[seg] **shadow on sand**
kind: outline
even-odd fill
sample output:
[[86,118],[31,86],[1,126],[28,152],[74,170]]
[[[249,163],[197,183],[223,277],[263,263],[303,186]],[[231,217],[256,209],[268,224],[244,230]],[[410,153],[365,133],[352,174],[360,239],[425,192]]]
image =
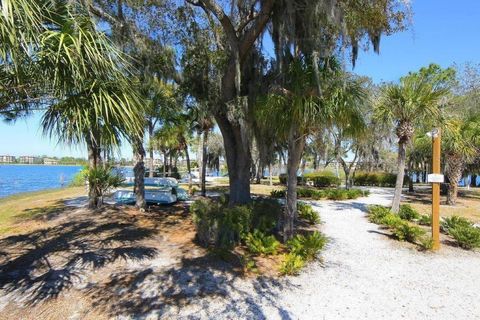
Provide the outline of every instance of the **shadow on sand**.
[[[181,247],[166,241],[162,234],[170,227],[183,226],[190,217],[185,212],[165,214],[164,210],[157,208],[155,212],[128,214],[124,209],[109,207],[100,213],[88,211],[69,215],[68,210],[64,212],[68,221],[61,220],[57,225],[26,234],[7,237],[0,240],[0,288],[3,295],[8,294],[7,300],[27,308],[49,301],[60,301],[66,299],[62,293],[73,290],[87,301],[92,301],[91,309],[112,318],[119,316],[166,318],[174,318],[187,312],[189,317],[198,317],[200,309],[215,310],[214,314],[207,314],[203,317],[247,318],[265,319],[274,313],[282,319],[290,319],[288,312],[282,307],[276,293],[292,286],[288,281],[262,277],[249,279],[236,272],[232,265],[201,249],[197,255],[191,255],[196,246],[191,241]],[[180,258],[171,263],[163,263],[162,259],[168,260],[168,250],[176,250]],[[263,309],[262,305],[269,305],[268,312]],[[122,261],[128,263],[113,264]]]

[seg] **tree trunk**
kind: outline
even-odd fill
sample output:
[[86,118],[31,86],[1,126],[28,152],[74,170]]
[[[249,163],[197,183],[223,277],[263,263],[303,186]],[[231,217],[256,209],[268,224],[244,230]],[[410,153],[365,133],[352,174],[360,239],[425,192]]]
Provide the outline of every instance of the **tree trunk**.
[[453,154],[448,154],[450,155],[446,155],[446,175],[449,181],[449,185],[447,195],[447,205],[456,205],[458,194],[458,181],[461,179],[464,167],[464,161],[462,156]]
[[413,173],[411,173],[409,174],[408,189],[409,187],[408,192],[414,192],[413,177]]
[[[88,153],[89,166],[89,170],[95,170],[100,163],[100,148],[98,144],[99,138],[95,138],[87,137],[86,141]],[[89,209],[96,209],[100,207],[102,203],[101,198],[101,192],[93,182],[93,181],[89,180],[88,183],[89,190],[88,195],[89,199],[88,204]]]
[[248,135],[242,129],[240,124],[230,122],[226,115],[216,114],[216,119],[223,136],[224,142],[227,165],[228,169],[230,194],[229,195],[229,206],[232,206],[247,203],[251,201],[250,194],[250,176],[251,160],[250,145],[248,139]]
[[399,210],[402,192],[404,176],[405,174],[406,152],[407,140],[400,138],[398,146],[398,159],[397,164],[398,170],[395,188],[394,194],[394,198],[392,204],[392,209],[391,207],[392,212],[397,213]]
[[133,149],[134,167],[134,191],[136,200],[135,205],[138,209],[143,209],[146,207],[145,194],[145,186],[144,182],[145,176],[145,168],[144,164],[145,150],[143,144],[142,139],[134,138],[132,145]]
[[207,156],[207,150],[208,134],[208,130],[207,130],[203,132],[202,147],[202,153],[201,174],[201,194],[204,198],[206,195],[206,175],[207,159],[206,154]]
[[476,186],[477,175],[475,174],[471,174],[471,179],[470,186],[472,187],[476,187],[477,185]]
[[188,176],[188,187],[189,193],[191,196],[192,192],[192,182],[191,169],[190,158],[188,148],[188,144],[185,143],[184,149],[185,153],[186,161]]
[[167,177],[167,165],[168,159],[167,152],[164,152],[163,154],[164,158],[163,165],[163,176],[164,178]]
[[149,141],[149,177],[152,178],[154,177],[154,161],[153,156],[154,158],[154,152],[152,144],[153,133],[154,129],[153,125],[150,123],[148,127]]
[[284,220],[284,227],[283,229],[284,233],[283,237],[285,242],[292,238],[294,235],[294,223],[297,216],[297,173],[300,163],[305,142],[304,138],[299,139],[299,135],[292,129],[289,134],[288,147],[287,174],[287,181],[286,204]]
[[269,164],[269,185],[271,186],[273,185],[272,176],[272,166],[273,165]]

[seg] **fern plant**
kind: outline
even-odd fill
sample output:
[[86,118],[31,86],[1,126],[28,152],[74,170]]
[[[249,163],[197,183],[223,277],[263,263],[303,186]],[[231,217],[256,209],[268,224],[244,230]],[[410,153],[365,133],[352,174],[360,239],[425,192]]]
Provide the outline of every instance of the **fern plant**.
[[305,204],[298,202],[297,205],[299,218],[306,220],[309,224],[313,225],[317,224],[321,222],[319,215],[313,208],[311,205]]
[[280,273],[283,275],[297,275],[304,266],[305,265],[305,261],[301,256],[291,253],[287,255],[286,256],[284,262],[281,264],[280,269]]
[[459,227],[467,228],[473,226],[473,223],[467,219],[456,215],[452,215],[454,216],[444,218],[441,223],[441,228],[445,233],[450,234],[450,230]]
[[448,230],[450,234],[457,242],[459,246],[465,249],[469,250],[475,248],[480,248],[480,229],[473,226],[467,226],[459,225],[455,227]]
[[253,233],[249,233],[245,238],[245,242],[248,249],[252,254],[269,255],[276,254],[279,246],[280,246],[280,242],[276,240],[276,238],[272,235],[266,235],[258,230],[254,230]]
[[316,255],[324,248],[328,241],[328,239],[321,233],[316,231],[306,236],[302,235],[297,235],[286,243],[291,253],[301,256],[304,260],[309,261],[315,259]]

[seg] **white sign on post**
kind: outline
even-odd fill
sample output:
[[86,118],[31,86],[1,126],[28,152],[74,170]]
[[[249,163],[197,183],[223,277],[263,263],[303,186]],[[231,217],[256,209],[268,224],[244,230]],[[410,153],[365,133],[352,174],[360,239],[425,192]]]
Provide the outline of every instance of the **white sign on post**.
[[444,175],[442,174],[428,174],[427,179],[428,182],[431,183],[443,183],[444,181]]

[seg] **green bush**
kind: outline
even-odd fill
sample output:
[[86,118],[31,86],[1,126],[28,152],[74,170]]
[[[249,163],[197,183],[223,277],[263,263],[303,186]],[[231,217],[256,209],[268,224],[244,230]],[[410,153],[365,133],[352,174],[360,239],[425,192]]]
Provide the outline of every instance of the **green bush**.
[[289,253],[291,254],[286,255],[284,262],[281,264],[280,269],[280,273],[283,275],[297,275],[304,266],[305,265],[305,261],[302,257],[295,254]]
[[320,250],[324,248],[328,240],[324,235],[317,231],[316,231],[306,236],[302,235],[297,235],[293,238],[288,241],[287,243],[290,253],[301,256],[304,260],[309,261],[314,259]]
[[[396,179],[397,175],[392,173],[382,172],[361,172],[357,171],[355,174],[354,185],[361,186],[367,186],[390,187],[394,187],[396,183]],[[405,176],[404,181],[404,185],[408,183],[409,176]]]
[[319,172],[315,172],[309,173],[304,175],[304,179],[307,181],[311,181],[315,187],[336,187],[340,184],[340,180],[333,172],[329,171],[317,171]]
[[[287,174],[283,173],[279,175],[279,178],[280,184],[286,185],[287,183],[287,178],[288,178]],[[303,177],[299,176],[297,176],[297,184],[299,185],[303,184],[304,180]]]
[[251,224],[251,229],[257,229],[262,232],[267,233],[271,233],[277,226],[283,211],[282,205],[278,201],[271,199],[258,198],[253,201],[250,205],[252,209]]
[[395,228],[396,226],[401,224],[405,222],[405,221],[400,218],[397,214],[389,213],[383,217],[380,221],[380,224],[384,225],[390,228]]
[[452,215],[454,216],[444,218],[441,222],[440,226],[441,226],[442,231],[443,231],[448,234],[450,233],[450,229],[453,229],[459,227],[465,227],[465,228],[474,226],[473,225],[473,223],[467,219],[456,215]]
[[254,230],[254,232],[248,234],[245,238],[245,242],[247,247],[250,252],[254,254],[267,255],[276,254],[278,248],[280,244],[273,235],[268,236],[258,230]]
[[247,206],[238,206],[230,208],[225,207],[222,203],[208,199],[206,200],[198,200],[193,203],[190,209],[193,215],[193,220],[196,227],[196,236],[198,241],[202,246],[207,247],[213,245],[219,248],[231,248],[239,242],[250,230],[252,210]]
[[378,205],[372,205],[368,207],[368,215],[369,221],[373,222],[371,223],[381,224],[383,219],[389,214],[391,214],[390,210],[386,207]]
[[86,184],[87,177],[88,173],[88,167],[84,167],[81,171],[77,172],[72,179],[72,180],[69,185],[69,186],[74,187],[85,186]]
[[114,169],[110,166],[99,166],[95,168],[90,168],[85,171],[86,177],[90,188],[96,190],[94,194],[98,194],[102,199],[104,195],[112,189],[120,186],[124,182],[124,177],[118,171]]
[[297,204],[298,216],[302,219],[306,220],[309,224],[314,225],[320,223],[320,218],[317,212],[313,209],[311,205],[305,204],[298,202]]
[[405,221],[401,221],[401,222],[396,224],[392,226],[393,230],[393,233],[396,238],[401,241],[416,242],[417,238],[425,234],[425,231],[419,227],[414,225],[410,225],[409,223]]
[[327,194],[327,198],[331,200],[344,200],[349,199],[349,190],[339,189],[331,189],[333,190],[329,190]]
[[418,224],[422,225],[427,226],[431,225],[432,222],[431,215],[420,215],[420,217],[418,219]]
[[458,225],[449,229],[449,233],[456,241],[459,245],[461,247],[468,250],[475,248],[480,248],[480,229],[472,226],[462,225]]
[[248,205],[228,207],[228,202],[222,201],[214,201],[207,199],[195,201],[190,208],[196,228],[198,242],[204,247],[213,246],[221,248],[229,249],[239,244],[242,239],[254,229],[264,233],[270,233],[276,228],[280,217],[282,213],[282,207],[277,201],[269,199],[257,199]]
[[402,220],[412,221],[420,218],[420,214],[412,207],[408,204],[403,204],[405,205],[401,205],[398,214]]
[[434,243],[433,239],[429,236],[424,236],[419,239],[420,245],[423,250],[432,250],[433,248]]
[[276,198],[285,198],[286,195],[286,191],[284,190],[272,190],[270,194],[271,197]]
[[311,198],[315,200],[319,200],[326,197],[326,195],[324,191],[323,190],[319,190],[308,188],[298,188],[297,191],[297,196],[300,198]]

